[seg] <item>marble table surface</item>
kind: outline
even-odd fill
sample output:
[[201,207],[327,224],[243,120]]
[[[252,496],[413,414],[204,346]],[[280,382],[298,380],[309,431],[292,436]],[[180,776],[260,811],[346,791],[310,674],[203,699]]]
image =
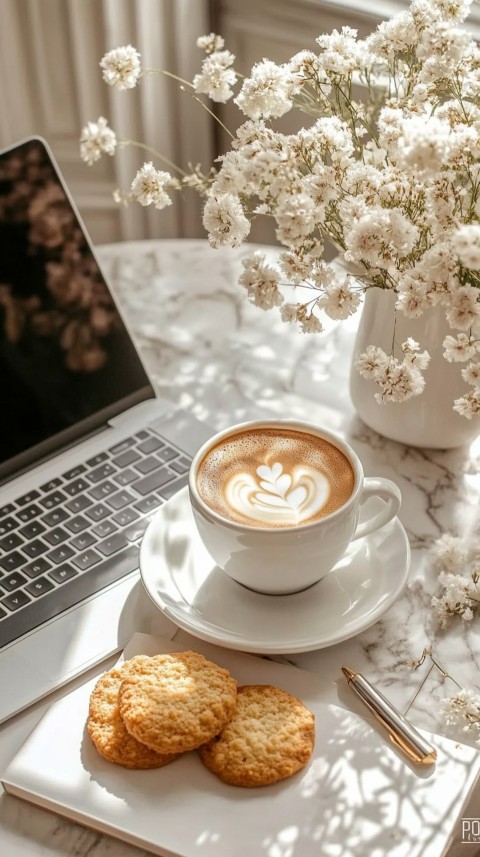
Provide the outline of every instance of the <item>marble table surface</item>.
[[[337,679],[339,663],[350,663],[369,677],[401,710],[405,710],[427,673],[428,662],[414,672],[407,662],[418,659],[427,645],[460,685],[480,690],[480,621],[451,621],[443,632],[431,620],[430,600],[438,585],[429,552],[433,543],[444,531],[459,534],[478,526],[480,514],[480,438],[468,447],[447,451],[409,448],[379,436],[359,421],[349,400],[348,385],[349,366],[357,319],[332,324],[324,335],[302,335],[272,312],[266,313],[250,305],[237,280],[244,248],[213,250],[202,240],[159,240],[100,246],[99,256],[158,394],[218,429],[259,416],[302,419],[317,422],[339,433],[352,445],[362,461],[366,475],[391,477],[400,487],[403,499],[400,517],[413,549],[409,581],[403,594],[380,620],[356,637],[326,649],[289,656],[288,661]],[[0,798],[0,853],[13,857],[112,857],[139,857],[145,852],[95,833],[3,793]],[[438,699],[455,692],[455,686],[434,670],[419,692],[408,714],[417,726],[451,736],[439,713]],[[0,728],[0,767],[4,767],[48,705],[44,701]],[[478,787],[464,815],[480,817],[480,791]],[[449,853],[453,856],[465,854],[457,834]],[[467,857],[479,857],[480,848],[470,846]],[[454,736],[469,744],[468,733]]]

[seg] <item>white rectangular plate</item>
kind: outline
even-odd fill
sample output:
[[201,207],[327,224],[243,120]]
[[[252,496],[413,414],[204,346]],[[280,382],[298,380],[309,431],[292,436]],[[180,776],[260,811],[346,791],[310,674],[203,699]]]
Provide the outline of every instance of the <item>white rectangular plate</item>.
[[223,784],[203,766],[195,750],[161,769],[134,772],[111,764],[99,757],[85,729],[89,698],[95,679],[53,704],[9,766],[2,779],[6,791],[157,854],[194,857],[362,857],[441,857],[480,768],[480,754],[474,749],[437,736],[427,736],[438,749],[438,762],[432,770],[413,769],[365,719],[337,704],[336,686],[300,669],[203,643],[182,632],[176,641],[136,635],[125,649],[125,656],[194,649],[230,670],[240,684],[268,683],[277,685],[299,697],[316,716],[316,744],[313,759],[301,773],[272,786],[253,789],[237,788]]

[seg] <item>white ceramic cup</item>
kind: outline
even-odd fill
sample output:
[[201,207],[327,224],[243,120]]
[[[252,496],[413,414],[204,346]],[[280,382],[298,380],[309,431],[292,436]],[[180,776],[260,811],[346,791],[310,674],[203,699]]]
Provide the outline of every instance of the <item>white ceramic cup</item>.
[[[229,576],[250,589],[267,594],[288,594],[303,590],[321,580],[343,556],[351,541],[364,537],[382,527],[397,515],[401,502],[401,494],[397,485],[389,479],[378,477],[365,477],[360,460],[352,448],[333,432],[302,421],[288,420],[258,420],[232,426],[209,439],[197,452],[192,462],[189,475],[189,494],[195,522],[204,545],[215,562]],[[213,510],[200,496],[197,485],[197,469],[207,453],[223,439],[246,430],[275,427],[303,432],[325,439],[344,453],[353,468],[354,484],[351,496],[340,508],[320,520],[310,523],[278,528],[253,526],[232,521]],[[370,497],[380,497],[385,503],[359,524],[360,506]]]

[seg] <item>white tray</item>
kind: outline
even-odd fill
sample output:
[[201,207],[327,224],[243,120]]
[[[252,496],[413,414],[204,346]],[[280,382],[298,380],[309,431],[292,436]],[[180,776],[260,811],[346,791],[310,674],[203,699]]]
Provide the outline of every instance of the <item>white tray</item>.
[[472,748],[435,736],[428,736],[438,749],[438,764],[429,772],[410,768],[385,739],[361,717],[337,703],[336,684],[323,682],[318,675],[202,642],[182,632],[176,642],[136,634],[125,651],[125,656],[194,648],[229,669],[240,683],[273,683],[299,696],[316,715],[316,747],[310,765],[293,777],[270,787],[246,789],[224,785],[204,767],[195,752],[189,753],[163,768],[151,771],[131,771],[108,763],[96,753],[85,730],[89,696],[95,681],[83,685],[52,706],[6,770],[1,781],[7,791],[88,826],[161,855],[193,857],[372,857],[441,857],[480,768],[480,754]]

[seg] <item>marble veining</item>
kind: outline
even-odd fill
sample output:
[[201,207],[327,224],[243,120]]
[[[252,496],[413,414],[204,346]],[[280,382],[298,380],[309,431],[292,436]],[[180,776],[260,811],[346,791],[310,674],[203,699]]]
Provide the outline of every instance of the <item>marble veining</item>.
[[[401,488],[403,500],[400,516],[408,534],[412,550],[411,578],[403,595],[377,623],[357,637],[329,649],[292,656],[285,660],[337,679],[340,660],[366,673],[403,711],[409,705],[429,667],[429,661],[414,671],[406,663],[419,658],[427,645],[460,684],[480,689],[480,621],[452,620],[442,632],[431,622],[429,603],[437,589],[436,572],[432,570],[428,552],[434,540],[445,531],[463,535],[478,527],[480,503],[480,438],[469,447],[450,451],[413,449],[382,438],[359,421],[351,404],[348,391],[349,362],[358,318],[330,325],[324,334],[305,336],[282,322],[275,312],[265,313],[248,303],[244,290],[236,283],[244,248],[211,250],[205,241],[164,241],[131,242],[99,248],[99,256],[158,394],[219,429],[236,422],[261,416],[313,420],[341,434],[356,450],[367,474],[392,478]],[[138,857],[146,853],[95,833],[3,794],[0,803],[0,852],[12,857],[67,855],[71,857]],[[438,699],[455,691],[433,670],[410,710],[410,718],[420,727],[447,734],[438,713]],[[6,737],[16,730],[9,723],[0,731],[1,763],[7,761]],[[470,857],[480,854],[476,848],[469,850]],[[28,716],[35,723],[35,713]]]

